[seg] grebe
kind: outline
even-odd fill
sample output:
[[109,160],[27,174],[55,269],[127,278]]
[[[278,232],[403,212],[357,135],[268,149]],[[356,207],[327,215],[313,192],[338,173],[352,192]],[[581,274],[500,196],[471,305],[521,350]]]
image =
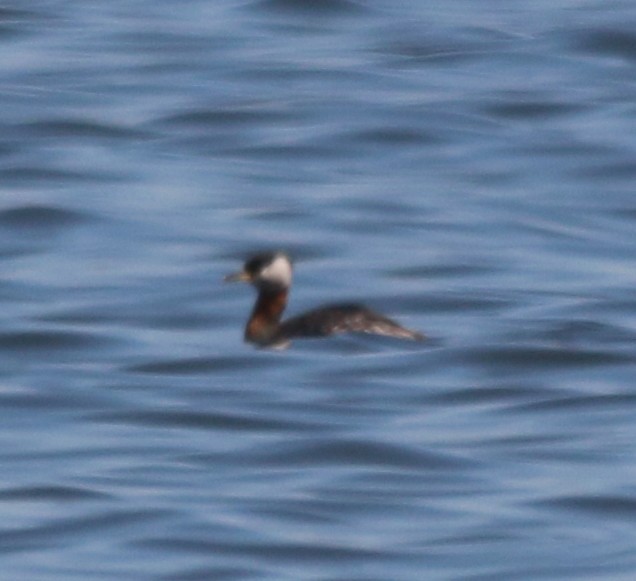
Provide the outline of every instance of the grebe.
[[424,340],[424,334],[403,327],[397,323],[361,305],[353,304],[328,305],[281,322],[281,316],[287,304],[287,300],[292,280],[292,264],[290,258],[283,252],[257,254],[245,262],[243,270],[225,277],[225,282],[249,282],[258,290],[258,298],[246,326],[244,336],[245,341],[264,347],[282,348],[287,346],[291,338],[310,337],[318,337],[347,332],[369,333],[411,340]]

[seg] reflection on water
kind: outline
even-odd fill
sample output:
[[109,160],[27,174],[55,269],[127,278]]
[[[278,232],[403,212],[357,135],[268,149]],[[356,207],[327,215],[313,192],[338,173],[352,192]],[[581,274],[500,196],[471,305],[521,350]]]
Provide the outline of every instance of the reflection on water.
[[[3,578],[12,579],[434,579],[626,579],[635,576],[634,381],[636,365],[634,149],[632,72],[635,53],[632,6],[623,2],[453,3],[278,0],[164,3],[37,2],[0,8],[2,123],[0,135],[0,373]],[[423,345],[355,335],[297,342],[287,352],[256,351],[242,342],[243,325],[253,301],[252,289],[224,287],[220,278],[253,251],[281,248],[297,260],[290,315],[325,302],[360,300],[433,338]]]

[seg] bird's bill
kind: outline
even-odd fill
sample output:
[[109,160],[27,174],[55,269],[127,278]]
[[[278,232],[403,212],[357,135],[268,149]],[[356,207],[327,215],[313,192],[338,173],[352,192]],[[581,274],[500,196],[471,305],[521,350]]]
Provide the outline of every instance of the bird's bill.
[[223,282],[251,282],[251,277],[248,272],[243,271],[230,274],[224,277]]

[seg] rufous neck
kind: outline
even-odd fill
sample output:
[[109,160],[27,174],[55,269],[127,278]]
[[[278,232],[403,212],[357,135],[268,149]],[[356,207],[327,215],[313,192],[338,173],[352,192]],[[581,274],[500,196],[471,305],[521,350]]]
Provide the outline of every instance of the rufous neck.
[[282,315],[286,307],[288,298],[288,289],[267,290],[261,289],[245,330],[245,341],[263,344],[268,343],[276,333],[278,329]]

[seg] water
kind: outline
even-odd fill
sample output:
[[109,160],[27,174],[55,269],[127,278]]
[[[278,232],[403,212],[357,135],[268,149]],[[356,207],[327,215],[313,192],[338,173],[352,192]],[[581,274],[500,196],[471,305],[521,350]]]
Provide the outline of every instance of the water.
[[[227,0],[178,2],[33,0],[0,8],[0,305],[0,515],[1,579],[247,580],[592,579],[632,580],[636,572],[636,391],[636,204],[634,193],[636,138],[636,12],[632,2],[589,0],[482,2]],[[298,342],[285,352],[258,351],[242,343],[242,327],[254,297],[249,289],[220,283],[251,251],[284,247],[297,261],[290,313],[333,300],[361,300],[432,337],[423,346],[364,336]]]

